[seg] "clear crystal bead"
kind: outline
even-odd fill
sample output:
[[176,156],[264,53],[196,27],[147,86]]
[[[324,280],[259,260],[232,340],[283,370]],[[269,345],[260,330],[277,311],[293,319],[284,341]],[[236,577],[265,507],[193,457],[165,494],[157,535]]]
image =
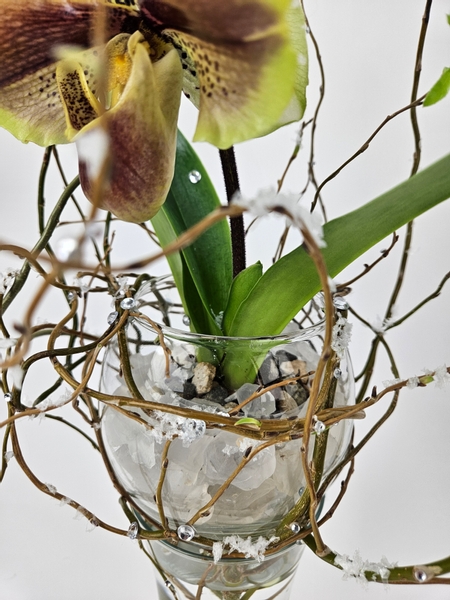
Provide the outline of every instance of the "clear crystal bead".
[[110,313],[107,318],[107,322],[110,326],[111,325],[115,322],[118,317],[118,312],[116,311],[114,311]]
[[167,580],[165,580],[164,583],[167,588],[175,595],[176,589],[174,585],[171,581]]
[[129,298],[125,298],[121,301],[120,305],[122,309],[127,310],[133,309],[136,305],[136,302],[134,298],[127,297]]
[[337,368],[334,371],[334,376],[336,379],[340,379],[342,377],[342,373],[341,369]]
[[349,307],[348,302],[343,298],[339,296],[337,296],[333,298],[333,303],[336,309],[343,311],[347,310]]
[[5,393],[4,395],[4,399],[6,402],[10,402],[12,397],[11,393]]
[[289,526],[289,527],[294,534],[298,534],[299,533],[301,529],[300,525],[296,522],[292,522]]
[[71,291],[72,292],[68,292],[67,297],[68,302],[70,303],[74,300],[75,296],[75,293]]
[[182,321],[185,326],[189,326],[191,322],[190,318],[189,316],[185,314],[182,318]]
[[191,172],[190,170],[188,177],[189,177],[189,181],[194,184],[198,183],[201,180],[202,176],[200,172],[196,170],[192,170]]
[[319,435],[325,431],[326,427],[324,423],[322,421],[318,420],[317,420],[314,425],[314,431]]
[[180,525],[177,529],[177,534],[180,540],[185,541],[187,542],[192,540],[193,539],[195,535],[195,531],[193,527],[189,525]]
[[131,539],[131,540],[135,540],[137,538],[139,531],[139,527],[137,522],[134,522],[130,524],[130,525],[127,532],[127,537]]
[[417,569],[417,567],[414,571],[414,576],[417,581],[421,583],[424,583],[426,580],[427,582],[428,577],[427,573],[422,569]]

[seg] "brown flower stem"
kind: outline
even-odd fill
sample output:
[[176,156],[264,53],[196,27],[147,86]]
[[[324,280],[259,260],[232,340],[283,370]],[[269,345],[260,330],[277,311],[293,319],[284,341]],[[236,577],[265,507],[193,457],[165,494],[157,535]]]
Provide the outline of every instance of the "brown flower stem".
[[[233,277],[236,277],[246,266],[245,228],[244,224],[243,215],[230,218],[231,237],[233,266]],[[230,204],[235,194],[240,191],[237,167],[235,157],[234,148],[231,147],[225,150],[219,150],[228,203]]]

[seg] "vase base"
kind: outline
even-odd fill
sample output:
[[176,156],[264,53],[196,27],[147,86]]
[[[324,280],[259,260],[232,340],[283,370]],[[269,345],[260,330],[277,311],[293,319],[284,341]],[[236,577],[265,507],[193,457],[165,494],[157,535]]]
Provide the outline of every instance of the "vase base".
[[276,553],[266,556],[264,560],[246,559],[221,559],[215,564],[211,557],[197,554],[178,548],[164,542],[152,541],[149,545],[158,568],[156,573],[158,588],[159,600],[240,600],[289,600],[293,577],[299,560],[305,545],[296,543]]

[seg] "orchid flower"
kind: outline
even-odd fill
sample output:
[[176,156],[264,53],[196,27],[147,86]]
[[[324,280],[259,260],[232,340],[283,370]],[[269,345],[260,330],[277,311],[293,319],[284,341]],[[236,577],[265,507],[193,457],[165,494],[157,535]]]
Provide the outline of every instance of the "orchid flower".
[[[142,222],[154,216],[165,199],[173,177],[179,104],[182,90],[199,110],[195,140],[209,142],[223,150],[238,142],[266,134],[287,123],[300,119],[304,111],[307,76],[307,59],[304,25],[301,9],[292,9],[290,0],[142,0],[139,5],[130,0],[102,2],[95,0],[0,0],[3,6],[0,24],[0,124],[23,142],[31,141],[44,146],[73,142],[77,143],[80,177],[83,189],[89,199],[125,221]],[[99,178],[102,182],[100,193],[96,188]]]

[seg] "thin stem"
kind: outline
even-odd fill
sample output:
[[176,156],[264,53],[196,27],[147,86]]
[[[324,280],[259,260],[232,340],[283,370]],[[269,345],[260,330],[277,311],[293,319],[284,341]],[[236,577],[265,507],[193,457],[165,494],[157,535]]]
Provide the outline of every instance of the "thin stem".
[[[236,277],[246,266],[245,226],[243,216],[230,217],[231,236],[233,265],[233,277]],[[226,190],[228,204],[230,204],[233,197],[236,193],[240,191],[239,181],[235,157],[234,148],[231,147],[225,150],[219,150]]]
[[[58,224],[60,216],[73,192],[79,185],[79,178],[77,175],[63,192],[58,201],[50,216],[39,240],[32,250],[32,254],[37,257],[46,246]],[[28,277],[30,270],[30,264],[27,260],[23,266],[10,289],[4,298],[2,307],[4,313],[23,287]]]

